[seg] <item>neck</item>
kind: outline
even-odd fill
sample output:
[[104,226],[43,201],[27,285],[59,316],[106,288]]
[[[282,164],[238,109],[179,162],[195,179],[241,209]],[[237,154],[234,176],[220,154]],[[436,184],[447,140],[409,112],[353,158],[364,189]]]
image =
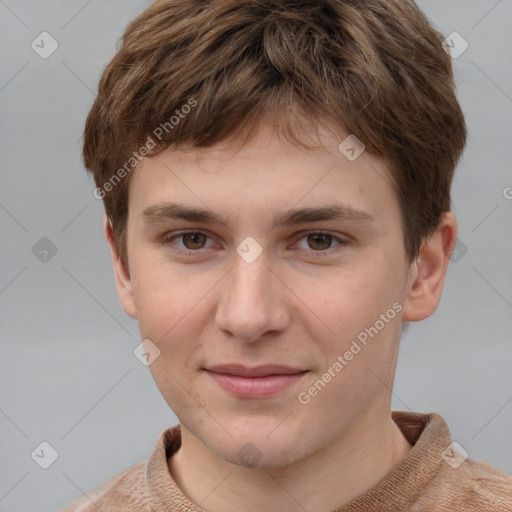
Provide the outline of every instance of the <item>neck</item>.
[[344,431],[336,441],[313,455],[290,466],[279,468],[248,468],[232,464],[216,456],[196,437],[182,425],[182,443],[180,448],[169,460],[169,470],[177,484],[188,498],[201,508],[207,508],[209,512],[233,511],[242,512],[261,512],[271,510],[283,512],[302,512],[306,510],[328,512],[345,504],[374,486],[405,458],[411,447],[396,424],[392,421],[389,411],[382,418],[368,417],[353,423],[348,431]]

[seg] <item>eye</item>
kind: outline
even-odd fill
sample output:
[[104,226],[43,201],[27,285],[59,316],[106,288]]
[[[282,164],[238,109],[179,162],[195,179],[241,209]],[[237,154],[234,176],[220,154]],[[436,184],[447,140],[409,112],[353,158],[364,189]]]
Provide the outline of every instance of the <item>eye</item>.
[[[188,232],[183,232],[171,235],[164,236],[161,241],[162,244],[169,247],[176,252],[184,254],[195,252],[205,248],[205,241],[210,238],[207,234],[199,231],[190,231]],[[183,241],[183,246],[176,246],[174,240],[177,239]]]
[[[184,232],[166,234],[161,240],[161,244],[167,247],[178,254],[187,255],[193,255],[193,253],[198,253],[203,249],[213,248],[216,244],[208,234],[200,231],[188,231]],[[327,255],[333,252],[335,247],[344,245],[349,243],[349,241],[335,236],[326,232],[313,231],[305,234],[294,244],[299,250],[309,252],[308,256],[318,257]],[[206,245],[208,239],[212,240],[210,246]],[[303,239],[307,246],[300,246]],[[182,245],[177,244],[176,240],[182,241]]]
[[299,247],[300,250],[305,250],[312,253],[314,257],[325,255],[333,248],[332,243],[333,241],[337,242],[334,247],[347,244],[348,240],[341,239],[329,233],[323,232],[310,232],[298,240],[300,241],[305,240],[308,247]]

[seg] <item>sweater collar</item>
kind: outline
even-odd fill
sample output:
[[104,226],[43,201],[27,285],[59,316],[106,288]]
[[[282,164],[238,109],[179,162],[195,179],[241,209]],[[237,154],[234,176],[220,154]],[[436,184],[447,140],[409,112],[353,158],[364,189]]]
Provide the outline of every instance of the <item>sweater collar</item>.
[[[426,414],[401,411],[391,411],[392,418],[412,446],[405,459],[373,487],[333,512],[382,511],[384,506],[388,510],[407,510],[409,506],[423,490],[439,470],[442,463],[442,453],[451,442],[451,437],[448,427],[442,417],[435,413]],[[151,509],[155,512],[167,512],[171,510],[178,512],[205,512],[186,497],[173,479],[168,468],[168,458],[177,451],[181,444],[181,433],[180,424],[165,430],[159,435],[151,455],[147,462],[145,472],[146,483]]]

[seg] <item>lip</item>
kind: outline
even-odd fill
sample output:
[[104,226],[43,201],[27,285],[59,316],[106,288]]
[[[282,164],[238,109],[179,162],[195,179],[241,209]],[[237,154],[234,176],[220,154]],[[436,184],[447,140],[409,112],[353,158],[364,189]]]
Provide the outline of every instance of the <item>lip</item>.
[[226,392],[238,398],[263,398],[275,395],[285,390],[300,380],[309,371],[298,368],[295,368],[278,365],[266,365],[250,368],[236,364],[229,364],[227,365],[218,365],[205,369],[206,373]]

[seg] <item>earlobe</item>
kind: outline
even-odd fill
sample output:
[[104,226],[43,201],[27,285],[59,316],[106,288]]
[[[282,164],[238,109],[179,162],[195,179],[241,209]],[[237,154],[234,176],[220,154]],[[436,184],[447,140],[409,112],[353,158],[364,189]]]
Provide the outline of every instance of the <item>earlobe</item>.
[[103,219],[105,236],[110,248],[118,293],[124,312],[130,317],[135,319],[138,317],[133,293],[131,277],[129,271],[122,262],[117,250],[114,239],[111,222],[107,215],[105,214]]
[[441,223],[433,234],[423,241],[419,255],[410,268],[408,288],[403,311],[403,321],[413,322],[422,320],[433,314],[437,307],[441,298],[444,281],[450,258],[456,242],[457,234],[457,224],[455,216],[450,212],[446,212],[443,216]]

